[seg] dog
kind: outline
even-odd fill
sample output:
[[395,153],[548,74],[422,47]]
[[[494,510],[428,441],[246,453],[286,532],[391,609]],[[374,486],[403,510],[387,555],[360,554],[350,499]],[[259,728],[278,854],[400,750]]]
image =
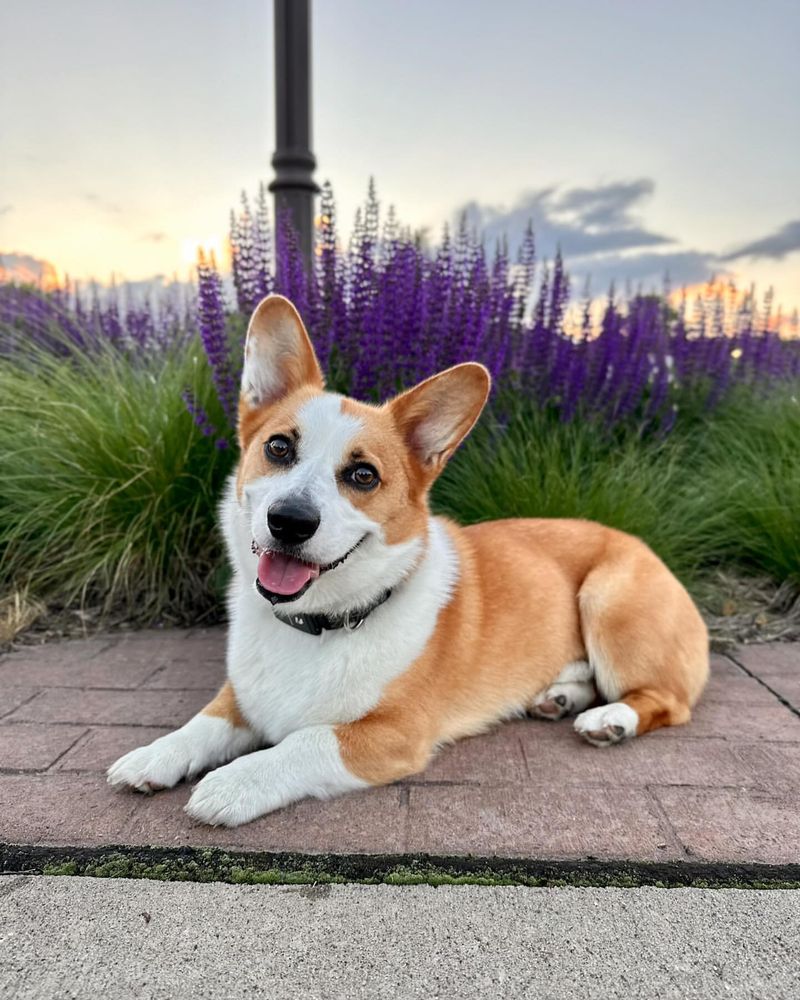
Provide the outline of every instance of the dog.
[[644,542],[616,530],[583,520],[508,519],[462,527],[429,512],[429,488],[478,419],[490,392],[490,373],[479,363],[459,363],[378,407],[325,391],[323,375],[302,320],[289,300],[272,294],[259,303],[250,321],[245,346],[238,427],[241,456],[221,506],[222,522],[233,575],[230,587],[227,680],[212,702],[181,728],[123,756],[108,771],[109,783],[152,793],[204,772],[185,808],[190,817],[207,824],[236,826],[309,796],[324,798],[405,778],[422,771],[438,748],[486,730],[499,721],[528,713],[547,721],[574,714],[574,729],[589,744],[606,748],[660,727],[686,723],[708,677],[708,639],[705,624],[685,589]]

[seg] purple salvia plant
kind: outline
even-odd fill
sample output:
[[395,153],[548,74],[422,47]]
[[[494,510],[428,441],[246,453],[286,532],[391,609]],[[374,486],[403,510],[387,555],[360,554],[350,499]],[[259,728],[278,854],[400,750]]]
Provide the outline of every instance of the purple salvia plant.
[[335,204],[330,183],[326,182],[322,189],[320,209],[320,224],[317,248],[317,260],[318,314],[316,318],[316,332],[315,345],[322,365],[326,368],[330,360],[332,346],[343,341],[347,327],[347,311],[342,262],[337,243],[336,218]]
[[268,193],[267,186],[262,182],[259,186],[255,217],[253,221],[253,245],[255,272],[255,284],[257,296],[259,300],[270,293],[273,289],[272,260],[272,234],[268,204]]
[[238,217],[231,213],[230,241],[233,279],[239,311],[246,315],[250,314],[261,297],[259,289],[260,283],[260,266],[257,254],[257,244],[256,229],[246,192],[241,193],[241,209]]
[[205,409],[199,404],[191,390],[186,389],[182,392],[181,397],[185,405],[187,410],[192,417],[194,423],[205,437],[211,436],[218,433]]
[[284,208],[277,219],[276,238],[276,269],[274,290],[290,299],[306,322],[313,328],[316,302],[316,289],[313,281],[307,273],[298,237],[292,225],[290,211]]
[[211,371],[214,384],[220,404],[231,427],[235,426],[238,395],[238,381],[234,374],[227,338],[227,322],[222,283],[213,254],[208,259],[201,250],[198,256],[198,323],[200,336]]
[[[778,381],[800,377],[800,342],[783,339],[775,331],[780,319],[769,294],[763,302],[711,284],[690,304],[684,297],[674,309],[664,297],[631,292],[620,301],[612,291],[596,329],[592,325],[587,295],[580,324],[565,325],[570,283],[560,254],[536,276],[533,229],[529,225],[513,267],[503,245],[488,263],[483,244],[462,218],[452,239],[447,229],[432,253],[425,250],[420,239],[398,225],[392,212],[381,230],[379,202],[371,183],[366,206],[358,215],[347,249],[337,237],[333,192],[325,185],[312,272],[307,271],[288,217],[277,218],[273,255],[265,190],[260,188],[254,213],[245,197],[231,224],[232,269],[238,309],[246,317],[262,295],[274,289],[294,300],[336,388],[370,399],[382,398],[455,362],[478,359],[491,369],[499,394],[512,391],[554,411],[563,421],[592,419],[611,430],[624,423],[663,434],[671,430],[686,394],[691,392],[710,411],[737,385],[750,384],[766,392]],[[198,331],[206,351],[219,401],[231,426],[236,418],[237,377],[243,344],[228,342],[228,314],[215,261],[200,258],[197,293],[181,300],[177,287],[163,289],[156,301],[123,301],[116,289],[80,291],[74,284],[52,293],[0,285],[0,352],[7,354],[23,336],[56,352],[111,347],[132,356],[167,350]]]

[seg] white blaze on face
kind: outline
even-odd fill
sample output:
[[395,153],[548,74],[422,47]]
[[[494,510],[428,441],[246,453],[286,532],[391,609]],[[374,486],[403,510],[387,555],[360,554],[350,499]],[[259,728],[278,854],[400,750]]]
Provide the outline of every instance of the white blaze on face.
[[340,490],[337,475],[363,426],[358,418],[341,411],[342,396],[326,393],[309,400],[297,412],[297,428],[299,435],[296,462],[285,471],[279,471],[246,485],[244,492],[252,513],[252,533],[256,542],[268,548],[267,511],[277,501],[302,496],[319,511],[320,524],[315,534],[303,547],[303,558],[310,562],[326,565],[339,559],[367,534],[380,531],[379,526],[354,507]]
[[300,408],[297,415],[300,434],[299,453],[299,464],[307,477],[329,478],[335,484],[335,473],[344,460],[358,433],[363,430],[363,422],[356,417],[342,412],[341,404],[343,399],[340,395],[327,393],[311,399]]

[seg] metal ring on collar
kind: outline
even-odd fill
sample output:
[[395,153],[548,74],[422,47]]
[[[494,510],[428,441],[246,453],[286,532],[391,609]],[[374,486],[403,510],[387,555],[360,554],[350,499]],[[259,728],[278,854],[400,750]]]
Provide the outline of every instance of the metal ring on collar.
[[365,621],[365,617],[361,617],[354,623],[353,623],[350,612],[347,612],[344,617],[344,621],[343,626],[347,632],[351,632],[355,631],[361,627]]

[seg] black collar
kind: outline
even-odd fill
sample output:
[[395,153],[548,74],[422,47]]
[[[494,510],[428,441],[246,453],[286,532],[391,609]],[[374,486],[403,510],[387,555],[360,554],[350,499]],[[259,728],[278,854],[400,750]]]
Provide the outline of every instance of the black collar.
[[335,630],[343,628],[349,632],[357,630],[374,610],[381,605],[390,597],[392,589],[385,591],[368,606],[336,615],[298,613],[287,616],[280,614],[275,609],[275,616],[277,620],[298,630],[311,635],[320,635],[323,630]]

